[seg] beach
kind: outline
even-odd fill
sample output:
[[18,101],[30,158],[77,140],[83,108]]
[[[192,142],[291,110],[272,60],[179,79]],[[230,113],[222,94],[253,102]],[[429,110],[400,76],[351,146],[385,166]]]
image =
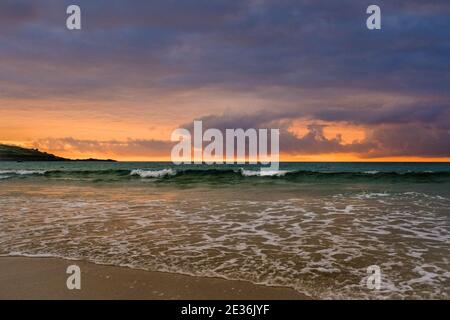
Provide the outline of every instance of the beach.
[[[24,163],[2,162],[0,166],[0,243],[0,274],[4,280],[0,290],[4,297],[18,297],[22,294],[45,298],[68,298],[78,294],[83,298],[201,299],[205,298],[269,299],[310,297],[314,299],[447,299],[450,295],[450,271],[448,262],[450,243],[450,164],[397,164],[281,163],[280,170],[263,176],[257,166],[234,167],[226,166],[178,166],[168,163],[130,163],[50,162]],[[66,261],[82,261],[83,289],[81,293],[67,292],[64,286]],[[370,289],[366,283],[372,267],[380,270],[380,289]],[[113,280],[104,279],[108,273]]]
[[[243,300],[249,299],[266,300],[282,300],[308,299],[308,297],[288,288],[280,288],[257,285],[244,281],[234,281],[215,278],[197,277],[160,272],[153,272],[120,267],[99,265],[88,262],[49,258],[0,257],[0,299],[138,299],[165,300],[169,299],[198,300],[212,299]],[[74,264],[81,268],[81,290],[68,290],[66,284],[67,276],[66,271],[67,267]]]

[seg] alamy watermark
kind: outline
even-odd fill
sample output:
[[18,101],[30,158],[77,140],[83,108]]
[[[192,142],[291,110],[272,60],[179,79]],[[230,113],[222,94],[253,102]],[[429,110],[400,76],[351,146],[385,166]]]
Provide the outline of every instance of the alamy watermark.
[[215,128],[209,128],[203,132],[203,121],[194,121],[193,130],[193,136],[188,129],[179,128],[173,131],[171,135],[171,142],[179,141],[172,149],[171,156],[172,162],[177,165],[186,164],[247,164],[261,164],[261,171],[279,171],[279,139],[280,133],[279,129],[226,129],[224,135],[223,131]]
[[81,8],[77,5],[71,5],[67,7],[66,12],[69,15],[66,20],[66,25],[67,29],[72,30],[81,30]]
[[366,13],[371,15],[366,19],[366,25],[369,30],[380,30],[381,28],[381,10],[379,6],[377,5],[371,5],[367,8]]
[[66,272],[66,273],[70,275],[67,279],[66,281],[66,285],[68,290],[81,290],[81,270],[79,266],[75,265],[71,265],[67,267]]
[[372,265],[368,267],[367,268],[367,272],[368,276],[366,280],[366,285],[369,290],[380,290],[381,286],[381,268],[377,265]]

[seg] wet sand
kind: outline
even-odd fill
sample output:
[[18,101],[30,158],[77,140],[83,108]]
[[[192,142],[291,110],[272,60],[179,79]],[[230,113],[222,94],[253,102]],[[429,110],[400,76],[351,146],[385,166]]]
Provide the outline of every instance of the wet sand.
[[[197,277],[167,273],[137,270],[121,267],[97,265],[92,263],[50,258],[0,257],[0,299],[164,299],[192,299],[196,300],[205,299],[250,299],[274,300],[281,299],[308,299],[308,297],[301,294],[292,289],[262,286],[243,281],[234,281],[215,278]],[[66,279],[71,275],[66,274],[67,267],[74,264],[78,265],[81,270],[81,290],[67,290]]]

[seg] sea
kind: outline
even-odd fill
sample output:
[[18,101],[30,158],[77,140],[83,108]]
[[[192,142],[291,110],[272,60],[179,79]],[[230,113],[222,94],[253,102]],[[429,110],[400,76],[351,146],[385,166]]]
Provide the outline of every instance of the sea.
[[[56,257],[145,270],[247,281],[257,284],[290,288],[316,299],[450,299],[450,163],[281,163],[278,171],[262,172],[257,165],[176,165],[166,162],[0,162],[0,256]],[[373,287],[373,269],[378,270],[379,286]]]

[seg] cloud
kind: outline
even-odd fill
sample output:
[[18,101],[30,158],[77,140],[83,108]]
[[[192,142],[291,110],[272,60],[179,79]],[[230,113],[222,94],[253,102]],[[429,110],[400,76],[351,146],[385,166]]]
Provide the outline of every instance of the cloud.
[[70,137],[64,138],[51,138],[38,140],[32,143],[32,147],[44,150],[48,150],[52,152],[62,154],[69,153],[74,154],[76,153],[89,155],[90,154],[104,154],[117,156],[136,157],[145,157],[168,156],[173,145],[173,143],[169,141],[151,140],[136,140],[130,139],[123,141],[117,141],[113,140],[109,141],[81,140]]
[[161,0],[155,1],[95,1],[79,0],[84,20],[82,32],[71,32],[65,29],[65,8],[71,1],[22,1],[16,4],[8,1],[3,5],[11,20],[26,22],[15,29],[8,29],[0,35],[2,46],[0,59],[12,62],[2,66],[9,78],[0,77],[4,82],[3,94],[14,94],[14,87],[33,89],[34,93],[60,95],[71,93],[85,94],[110,89],[113,96],[116,88],[180,88],[189,89],[207,86],[217,86],[234,90],[256,90],[264,86],[275,86],[311,88],[353,88],[429,94],[444,93],[450,89],[448,80],[450,48],[448,44],[450,26],[448,1],[379,1],[383,11],[383,29],[379,32],[370,32],[365,28],[366,4],[359,1],[266,1],[241,0],[199,1],[186,0],[174,1]]
[[[128,116],[144,109],[149,113],[186,114],[186,118],[201,118],[212,127],[224,128],[281,126],[284,137],[283,148],[290,153],[351,152],[366,157],[390,155],[408,155],[447,156],[448,142],[450,75],[450,2],[446,0],[423,1],[419,0],[377,1],[382,10],[382,30],[373,32],[365,28],[367,2],[356,0],[329,1],[321,0],[178,0],[130,1],[121,0],[77,1],[82,9],[83,29],[77,33],[65,29],[66,8],[73,1],[41,0],[5,0],[0,3],[0,94],[3,99],[61,101],[70,101],[70,108],[80,102],[91,101],[94,109],[97,101],[108,101],[108,111],[97,109],[99,116],[113,114]],[[55,137],[78,151],[98,148],[111,152],[143,154],[152,150],[164,150],[166,142],[153,140],[102,141],[101,136],[89,141]],[[338,137],[326,138],[322,122],[364,126],[367,132],[367,140],[346,144]],[[289,132],[289,125],[296,118],[310,123],[306,136],[298,137]],[[226,98],[245,96],[245,103],[238,99],[221,115],[216,106]],[[21,107],[31,113],[55,108],[31,103]],[[123,107],[124,100],[135,102],[133,111]],[[9,101],[0,108],[17,108],[15,104]],[[184,104],[168,98],[182,95]],[[204,99],[210,100],[211,107],[205,106]],[[201,110],[191,106],[202,103]],[[212,92],[205,97],[202,92]]]
[[0,27],[5,28],[10,28],[10,27],[23,25],[24,23],[31,22],[36,20],[38,16],[37,7],[33,5],[28,1],[18,0],[3,0],[0,4]]
[[441,128],[434,126],[422,126],[415,124],[408,124],[399,126],[383,125],[373,130],[366,140],[374,146],[360,155],[366,158],[405,156],[440,157],[450,157],[450,125],[445,128]]
[[[370,125],[366,126],[366,138],[348,143],[344,143],[342,138],[339,134],[331,138],[325,136],[324,131],[326,125],[313,123],[319,119],[310,119],[311,123],[307,127],[307,133],[301,136],[294,134],[290,129],[296,114],[269,114],[263,113],[254,115],[244,114],[211,115],[197,119],[202,121],[204,129],[209,128],[216,128],[224,132],[228,128],[256,129],[267,128],[280,128],[280,152],[294,155],[307,155],[339,153],[350,153],[355,154],[362,158],[375,158],[395,156],[440,157],[450,157],[450,115],[448,108],[439,114],[440,118],[437,122],[435,111],[432,107],[430,111],[419,112],[421,111],[411,112],[407,118],[399,117],[385,123],[376,121],[374,125],[371,121],[363,122],[351,121]],[[192,124],[186,124],[182,127],[192,130]],[[382,118],[385,115],[382,111],[378,118]]]
[[430,105],[413,103],[409,105],[396,104],[390,105],[380,105],[376,104],[358,108],[334,107],[325,107],[312,114],[317,119],[328,121],[343,121],[358,124],[393,124],[417,122],[418,123],[436,123],[450,120],[450,104],[446,105]]
[[[250,128],[259,129],[267,128],[280,129],[280,150],[282,154],[299,155],[338,154],[354,154],[366,159],[385,157],[407,156],[424,157],[450,157],[450,121],[443,126],[437,126],[433,124],[424,125],[416,122],[404,123],[392,123],[366,127],[366,138],[346,144],[338,133],[335,137],[327,137],[324,133],[326,125],[314,123],[307,125],[307,132],[299,137],[291,131],[292,119],[286,117],[261,114],[254,116],[246,114],[229,114],[216,116],[212,115],[197,119],[203,122],[203,130],[214,128],[221,130],[225,137],[225,130],[241,128],[245,130]],[[165,157],[169,158],[174,142],[161,140],[142,140],[130,139],[123,141],[113,140],[109,141],[81,140],[68,137],[66,138],[55,138],[41,139],[33,143],[33,147],[57,153],[106,154],[113,156],[128,157]],[[193,123],[187,123],[179,127],[193,131]]]

